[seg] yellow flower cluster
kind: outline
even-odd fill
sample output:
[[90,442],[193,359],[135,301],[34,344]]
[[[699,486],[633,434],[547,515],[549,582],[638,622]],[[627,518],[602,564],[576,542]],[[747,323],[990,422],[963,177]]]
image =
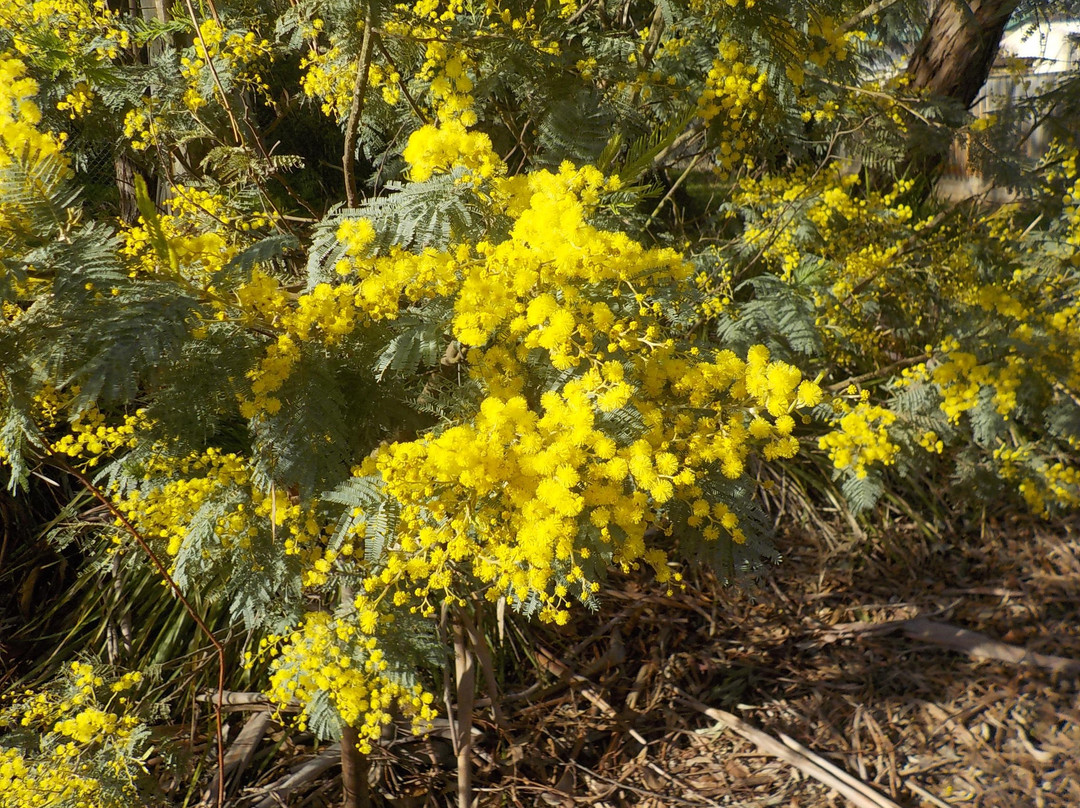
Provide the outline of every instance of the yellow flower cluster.
[[1032,370],[1024,356],[1009,353],[991,363],[980,363],[974,354],[960,350],[959,342],[953,337],[947,337],[939,347],[939,363],[931,370],[924,365],[917,369],[913,368],[904,374],[904,385],[929,379],[937,386],[942,398],[940,409],[952,424],[959,423],[961,416],[979,404],[981,392],[984,388],[992,389],[996,412],[1007,419],[1017,406],[1016,394],[1025,378]]
[[[772,262],[779,277],[812,292],[820,336],[832,361],[856,367],[886,367],[914,350],[907,335],[934,326],[934,317],[950,320],[957,334],[941,338],[939,330],[924,351],[934,358],[907,368],[890,380],[893,389],[930,384],[941,395],[937,407],[951,426],[962,426],[965,414],[987,402],[1004,421],[1021,420],[998,437],[1009,444],[1005,452],[1027,452],[1025,462],[997,460],[1002,477],[1013,481],[1036,510],[1069,505],[1072,497],[1065,458],[1067,435],[1046,435],[1039,406],[1068,406],[1080,384],[1080,305],[1076,301],[1077,282],[1069,261],[1042,263],[1031,258],[1038,245],[1029,235],[1030,219],[1018,220],[1010,208],[995,210],[959,229],[916,220],[903,199],[911,184],[901,182],[886,194],[854,188],[855,178],[824,170],[818,174],[742,181],[738,201],[755,213],[748,217],[745,238]],[[824,444],[844,468],[856,472],[861,451],[840,428]],[[1049,232],[1062,235],[1054,253],[1067,255],[1072,213],[1067,203]],[[929,452],[943,453],[945,440],[936,434],[923,432],[917,442]],[[1075,170],[1066,156],[1057,170],[1067,189],[1074,183]],[[972,246],[988,242],[996,252],[993,267]],[[888,424],[879,422],[851,426],[870,436]],[[1028,442],[1022,437],[1031,428],[1042,436]],[[1001,347],[988,356],[984,347],[992,340]],[[913,257],[909,245],[920,244],[920,254]],[[1020,396],[1027,392],[1027,412],[1020,405]]]
[[69,117],[74,120],[86,114],[90,109],[95,95],[86,82],[80,82],[64,99],[58,102],[56,106],[58,110],[69,111]]
[[[937,406],[951,426],[961,426],[965,415],[986,401],[1004,421],[1022,420],[999,437],[1009,445],[996,463],[1003,478],[1013,482],[1036,511],[1072,503],[1066,460],[1069,435],[1047,435],[1040,412],[1021,409],[1019,397],[1027,390],[1027,406],[1068,405],[1080,387],[1080,307],[1072,261],[1041,262],[1032,258],[1045,234],[1031,237],[1030,219],[1017,219],[1014,208],[995,209],[959,228],[914,219],[913,210],[902,201],[911,184],[903,181],[885,194],[855,188],[856,179],[827,169],[817,174],[743,180],[737,200],[757,214],[749,218],[744,237],[773,263],[779,276],[793,285],[804,284],[810,275],[819,331],[831,360],[856,367],[886,367],[914,350],[909,337],[943,317],[965,328],[943,338],[938,331],[924,351],[933,358],[905,369],[891,380],[893,390],[931,384],[941,396]],[[1059,222],[1047,232],[1061,235],[1053,253],[1067,257],[1076,251],[1070,242],[1075,215],[1070,191],[1077,178],[1075,158],[1059,150],[1050,179],[1066,190]],[[840,429],[825,442],[849,471],[857,470],[859,450]],[[923,432],[918,443],[929,452],[943,453],[945,441],[936,434]],[[993,267],[972,247],[983,242],[994,246]],[[868,436],[880,432],[880,422],[852,425]],[[1031,428],[1040,434],[1039,440],[1021,438]],[[1002,459],[1023,451],[1024,462]],[[985,348],[992,341],[1000,347],[988,355]],[[911,254],[912,243],[920,245],[917,257]]]
[[992,370],[989,366],[979,364],[976,355],[958,350],[949,351],[947,343],[946,348],[947,360],[931,372],[931,377],[941,391],[943,399],[941,407],[951,423],[957,424],[962,414],[978,405],[980,389],[990,381]]
[[[630,264],[628,271],[648,270],[652,261],[641,247],[623,235],[599,232],[583,223],[587,209],[598,201],[600,192],[612,185],[594,168],[576,170],[568,164],[557,174],[542,172],[496,183],[496,193],[506,211],[518,217],[513,239],[502,244],[463,245],[449,253],[428,249],[418,255],[397,249],[377,258],[363,258],[375,235],[369,222],[345,220],[337,233],[349,257],[336,265],[337,273],[359,280],[335,286],[323,283],[299,297],[295,308],[283,309],[273,323],[285,332],[269,345],[261,363],[249,372],[253,397],[242,401],[242,414],[250,419],[263,410],[273,416],[281,407],[275,395],[299,360],[302,342],[316,338],[330,345],[366,321],[396,318],[402,299],[415,301],[458,294],[454,324],[466,345],[481,345],[494,326],[511,317],[511,305],[525,314],[522,298],[539,282],[547,285],[586,279],[591,282],[614,280],[619,276],[606,268],[608,256],[623,256]],[[259,285],[245,287],[252,308],[280,307],[285,300],[274,282],[254,275]],[[534,328],[536,344],[565,355],[568,344],[546,318]],[[474,165],[489,165],[496,159],[485,136]],[[567,260],[549,267],[544,252],[549,247]],[[682,267],[676,255],[668,250],[659,263]],[[511,289],[498,277],[508,272],[515,280]],[[570,243],[560,240],[563,232],[571,236]],[[559,273],[559,265],[572,269],[570,273]],[[573,362],[566,354],[559,362]],[[424,165],[412,164],[413,173]],[[566,320],[561,313],[554,320]]]
[[158,142],[159,133],[167,130],[167,126],[161,118],[153,113],[151,99],[146,99],[143,106],[134,108],[125,113],[123,128],[124,135],[128,140],[128,144],[134,151],[145,151]]
[[[225,454],[212,449],[201,455],[184,460],[176,471],[185,476],[165,482],[145,492],[135,488],[116,504],[144,536],[165,541],[168,555],[177,556],[187,538],[190,521],[202,506],[216,497],[221,497],[236,488],[247,487],[249,479],[246,463],[234,454]],[[224,548],[248,544],[255,528],[249,525],[243,502],[235,502],[219,520],[215,536]]]
[[460,0],[417,0],[412,4],[401,4],[396,7],[400,10],[407,11],[419,19],[431,22],[451,22],[464,11],[464,3]]
[[[8,705],[0,705],[0,808],[50,808],[59,804],[97,808],[126,808],[139,798],[134,780],[145,771],[143,744],[137,732],[141,721],[129,713],[129,696],[123,695],[143,679],[139,672],[125,674],[105,689],[105,681],[88,663],[73,662],[55,687],[37,692],[27,691]],[[29,728],[40,735],[37,750],[4,745],[5,729]]]
[[[313,49],[301,59],[300,68],[304,71],[301,81],[301,87],[307,97],[320,99],[322,113],[342,123],[348,117],[359,63],[356,59],[349,61],[336,37],[332,37],[333,45],[325,50]],[[380,89],[384,101],[392,106],[400,101],[400,74],[392,68],[386,68],[374,62],[368,67],[368,89]]]
[[240,207],[221,193],[214,193],[193,187],[178,185],[173,190],[173,194],[169,201],[170,215],[191,225],[198,225],[214,227],[227,227],[237,230],[245,231],[268,227],[276,221],[276,214],[270,213],[260,210]]
[[74,386],[63,392],[58,390],[51,381],[46,383],[34,394],[33,407],[35,422],[49,429],[54,429],[63,418],[66,411],[71,402],[71,397],[78,394],[80,390],[79,386]]
[[114,59],[133,43],[129,32],[120,25],[121,13],[110,8],[104,0],[8,0],[0,8],[0,24],[11,37],[15,50],[24,56],[29,56],[39,48],[42,35],[46,35],[54,46],[51,55],[60,70],[65,70],[79,77],[85,66],[85,60]]
[[342,723],[358,730],[360,752],[367,754],[378,740],[383,727],[392,722],[394,710],[412,720],[414,733],[421,733],[435,716],[432,695],[419,686],[407,687],[389,678],[387,672],[388,664],[375,636],[375,625],[360,629],[361,620],[335,617],[325,612],[312,612],[306,616],[304,622],[278,645],[273,642],[264,644],[265,652],[274,657],[267,696],[282,706],[297,701],[306,705],[318,692],[327,694]]
[[848,57],[851,49],[856,43],[867,39],[866,31],[859,30],[849,30],[836,19],[830,16],[815,14],[811,18],[808,28],[812,48],[807,58],[818,67],[823,67],[834,61],[845,61]]
[[[898,244],[883,242],[882,235],[893,236],[912,220],[912,209],[898,200],[911,189],[911,181],[901,181],[888,193],[857,193],[854,189],[860,178],[855,174],[843,174],[834,168],[817,172],[795,171],[790,174],[746,179],[740,182],[737,199],[740,204],[760,210],[761,224],[748,227],[745,237],[749,244],[761,248],[766,256],[778,263],[785,281],[809,254],[832,258],[843,265],[843,270],[833,282],[833,296],[844,301],[853,288],[867,280],[872,280],[891,263],[898,250]],[[815,239],[809,242],[795,233],[791,223],[795,217],[804,217],[816,227]]]
[[[644,559],[664,581],[670,576],[664,551],[646,547],[646,530],[679,501],[694,509],[706,538],[719,539],[721,527],[738,542],[744,538],[737,517],[722,504],[704,501],[699,483],[715,469],[732,480],[742,475],[752,445],[764,446],[765,457],[792,457],[798,449],[791,410],[816,404],[822,391],[789,364],[770,362],[767,349],[757,345],[745,362],[726,350],[708,359],[639,344],[623,349],[608,343],[612,359],[596,360],[592,368],[555,391],[544,393],[536,411],[521,397],[487,396],[474,420],[415,441],[384,447],[371,465],[383,477],[387,492],[403,505],[397,544],[372,590],[404,582],[405,589],[422,598],[432,591],[453,589],[453,568],[464,563],[487,585],[490,599],[505,595],[518,602],[535,593],[546,606],[540,618],[560,622],[567,617],[558,604],[571,593],[586,600],[597,585],[583,574],[583,564],[596,553],[628,568]],[[646,426],[642,438],[620,446],[605,425],[605,415],[629,407],[641,413]]]
[[116,59],[121,51],[132,46],[131,34],[122,26],[120,13],[111,9],[104,0],[11,0],[0,7],[0,25],[11,35],[13,49],[24,57],[38,56],[43,41],[48,42],[50,65],[54,78],[62,74],[74,84],[56,106],[59,111],[67,111],[72,120],[84,116],[91,108],[95,96],[86,76],[106,61]]
[[766,85],[766,77],[746,61],[743,48],[735,41],[725,40],[720,43],[719,54],[706,77],[704,89],[698,101],[698,113],[705,122],[721,129],[716,158],[719,168],[727,172],[742,164],[758,127],[771,111],[772,96]]
[[1066,236],[1066,243],[1075,248],[1080,248],[1080,174],[1077,170],[1078,151],[1074,149],[1063,153],[1051,153],[1047,159],[1062,159],[1062,165],[1061,174],[1072,183],[1062,198],[1063,208],[1062,214],[1067,224]]
[[[239,290],[240,299],[226,299],[214,284],[215,276],[241,249],[250,232],[269,227],[277,221],[277,215],[256,210],[243,210],[220,194],[180,185],[170,200],[170,212],[159,216],[158,220],[170,254],[170,263],[164,262],[153,245],[151,227],[141,216],[138,224],[126,227],[121,233],[123,244],[119,253],[128,259],[131,277],[165,275],[172,277],[174,272],[171,262],[175,261],[181,280],[199,293],[202,298],[214,304],[218,319],[225,319],[228,307],[259,296],[253,291]],[[262,275],[253,273],[251,283],[258,285],[267,283]],[[251,316],[257,312],[258,306],[253,306],[245,314]]]
[[490,138],[485,133],[468,131],[465,125],[459,120],[450,120],[438,126],[426,125],[411,134],[402,156],[410,164],[410,179],[418,182],[426,180],[436,173],[446,173],[457,167],[463,167],[483,180],[505,172],[505,166],[492,149]]
[[[336,234],[337,239],[346,246],[347,255],[353,259],[364,255],[375,240],[376,234],[373,224],[369,219],[361,218],[350,218],[342,221]],[[345,274],[348,270],[348,263],[346,262],[341,274]]]
[[249,280],[234,289],[235,307],[241,311],[241,320],[247,324],[273,324],[278,316],[287,309],[288,296],[274,277],[256,268],[252,269]]
[[746,224],[743,236],[747,244],[760,251],[784,281],[800,286],[812,266],[813,270],[813,301],[820,334],[834,360],[852,364],[876,360],[886,366],[889,356],[903,355],[908,347],[895,339],[891,329],[881,327],[877,318],[882,309],[900,308],[916,326],[932,303],[932,292],[919,284],[897,296],[894,285],[907,269],[898,259],[904,243],[929,225],[929,221],[913,221],[913,210],[901,200],[911,188],[911,182],[901,181],[886,193],[855,188],[859,178],[832,167],[815,172],[797,170],[787,174],[740,180],[735,202],[754,212]]
[[936,432],[930,430],[921,434],[919,438],[919,445],[930,454],[941,454],[944,450],[944,442],[938,436]]
[[[38,129],[41,119],[41,111],[34,98],[38,90],[37,83],[26,75],[26,66],[21,60],[10,55],[0,54],[0,170],[24,158],[32,164],[49,157],[61,157],[62,144],[59,138]],[[6,199],[2,209],[6,212],[12,210],[11,205]]]
[[1015,482],[1019,491],[1033,511],[1041,515],[1049,516],[1052,508],[1077,508],[1080,504],[1080,469],[1074,464],[1060,460],[1049,460],[1036,454],[1030,445],[1022,444],[1016,447],[1000,446],[994,453],[994,458],[998,463],[1002,477]]
[[443,41],[432,41],[427,44],[426,60],[421,71],[421,76],[431,82],[429,90],[438,121],[444,124],[456,122],[467,129],[478,121],[473,109],[474,100],[471,94],[474,83],[469,71],[476,70],[465,51],[453,52]]
[[[30,224],[23,199],[39,199],[54,193],[56,184],[70,176],[69,163],[62,150],[65,136],[52,134],[40,128],[41,110],[35,100],[39,85],[27,75],[26,65],[17,57],[0,51],[0,172],[8,183],[22,184],[19,192],[6,193],[0,201],[0,259],[6,257],[12,246],[21,243]],[[24,282],[13,284],[12,288],[22,299],[30,300],[43,291],[50,281],[28,279]],[[21,317],[24,309],[12,300],[3,300],[1,328]],[[47,161],[59,163],[54,184],[46,184],[39,168]],[[11,173],[8,168],[25,162],[31,171]]]
[[183,100],[190,111],[196,112],[209,101],[202,94],[209,63],[218,59],[229,68],[228,73],[232,81],[245,88],[267,94],[270,88],[259,70],[273,61],[273,50],[270,42],[253,31],[226,31],[219,22],[208,18],[201,23],[193,45],[193,55],[180,57],[180,72],[188,84]]
[[[483,192],[514,221],[508,237],[499,243],[464,244],[445,252],[392,250],[375,258],[367,255],[375,230],[364,220],[345,220],[337,230],[347,255],[336,268],[349,282],[318,285],[273,321],[283,330],[251,373],[253,400],[244,403],[245,416],[281,407],[274,395],[298,364],[303,343],[313,340],[329,345],[365,323],[397,317],[400,306],[441,298],[453,301],[452,336],[468,349],[467,371],[485,392],[473,418],[417,440],[383,447],[358,473],[383,477],[386,493],[403,507],[385,567],[369,581],[371,594],[393,588],[398,606],[436,591],[453,591],[461,564],[489,586],[488,596],[542,597],[544,619],[565,620],[561,603],[569,596],[588,598],[596,583],[585,573],[603,558],[628,567],[645,561],[666,581],[671,574],[665,552],[646,546],[646,531],[674,508],[692,509],[704,537],[745,539],[736,514],[724,503],[708,502],[701,483],[715,473],[721,479],[739,479],[753,449],[770,459],[792,457],[798,450],[793,411],[818,404],[822,390],[790,365],[772,360],[763,345],[752,348],[747,357],[677,348],[664,323],[664,306],[649,299],[662,287],[677,290],[691,283],[691,268],[671,249],[647,249],[623,234],[597,229],[587,219],[604,193],[618,186],[594,168],[563,165],[558,172],[542,171],[486,183]],[[572,377],[527,403],[528,363],[539,358]],[[617,443],[619,414],[642,421],[635,439]]]
[[819,447],[827,452],[835,467],[842,471],[851,471],[859,478],[866,478],[868,466],[877,463],[888,466],[893,463],[900,450],[899,446],[889,439],[888,428],[897,420],[894,413],[878,405],[870,404],[864,395],[853,405],[841,399],[832,402],[837,414],[833,421],[837,428],[819,438]]
[[147,485],[142,489],[134,489],[117,501],[117,506],[146,538],[165,542],[169,556],[178,555],[188,539],[192,521],[203,506],[216,506],[217,514],[213,535],[222,549],[247,549],[260,530],[271,532],[281,543],[285,554],[299,555],[312,563],[323,555],[318,543],[324,530],[310,507],[303,507],[286,493],[276,489],[267,494],[252,483],[249,461],[235,454],[210,448],[177,462],[163,457],[151,464],[146,470]]
[[88,467],[95,467],[102,458],[119,450],[135,447],[140,433],[149,427],[149,423],[144,409],[137,410],[133,415],[124,416],[120,424],[113,426],[107,425],[105,415],[95,407],[91,407],[72,421],[70,431],[53,444],[53,448],[56,452],[73,457],[82,457]]

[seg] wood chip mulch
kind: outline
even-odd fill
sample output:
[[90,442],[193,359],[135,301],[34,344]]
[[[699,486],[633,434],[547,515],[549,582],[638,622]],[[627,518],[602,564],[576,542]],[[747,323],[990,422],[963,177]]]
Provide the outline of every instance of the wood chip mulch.
[[[1080,806],[1080,519],[1049,524],[1017,519],[985,523],[961,538],[932,538],[912,526],[888,525],[878,538],[822,539],[822,531],[787,530],[778,541],[784,562],[737,586],[724,586],[709,573],[699,573],[671,597],[645,573],[614,577],[605,588],[601,609],[560,628],[506,624],[500,661],[502,725],[482,700],[474,723],[477,806],[643,806],[777,806],[784,808],[857,805],[862,808]],[[405,808],[456,805],[454,758],[446,731],[425,741],[389,741],[375,756],[374,804]],[[290,805],[334,805],[341,791],[331,778],[288,800]],[[237,793],[237,805],[257,804]]]
[[679,693],[728,712],[777,739],[784,735],[873,789],[889,806],[1080,806],[1080,677],[1076,673],[979,658],[992,646],[961,651],[874,627],[919,617],[1050,657],[1080,660],[1080,522],[1047,525],[1018,520],[984,525],[980,536],[932,542],[914,530],[893,529],[886,537],[858,547],[827,547],[806,533],[791,531],[780,539],[785,561],[748,586],[725,587],[705,574],[671,597],[642,577],[611,581],[601,611],[565,630],[537,632],[538,664],[569,683],[563,692],[515,706],[502,741],[492,726],[485,733],[490,763],[478,771],[482,805],[725,805],[805,807],[851,804],[843,797],[693,708]]

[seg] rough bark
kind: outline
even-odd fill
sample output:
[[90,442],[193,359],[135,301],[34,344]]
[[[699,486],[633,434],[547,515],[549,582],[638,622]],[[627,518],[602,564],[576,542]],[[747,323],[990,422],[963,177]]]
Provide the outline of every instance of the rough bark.
[[[926,91],[940,100],[951,101],[957,111],[969,109],[977,98],[988,77],[997,55],[1004,28],[1020,0],[937,0],[929,23],[907,66],[911,89]],[[907,174],[921,179],[919,195],[931,192],[953,139],[949,126],[961,124],[961,118],[956,118],[951,124],[943,122],[922,131],[914,123],[907,162]]]
[[913,87],[927,90],[935,95],[953,99],[969,109],[985,83],[997,54],[1004,28],[1020,0],[938,0],[928,26],[911,59],[907,69]]

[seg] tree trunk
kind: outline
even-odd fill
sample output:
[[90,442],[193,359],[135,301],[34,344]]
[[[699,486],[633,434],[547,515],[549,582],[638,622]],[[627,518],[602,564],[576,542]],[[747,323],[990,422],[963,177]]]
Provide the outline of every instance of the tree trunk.
[[[996,58],[1004,28],[1020,0],[937,0],[928,25],[907,66],[911,89],[926,91],[938,100],[950,101],[955,113],[968,110],[980,93]],[[962,117],[947,115],[944,121],[923,128],[916,123],[912,125],[907,165],[907,174],[918,179],[916,194],[923,195],[931,192],[954,138],[953,128],[962,125]]]
[[935,95],[953,99],[969,109],[986,81],[996,56],[1004,29],[1020,0],[939,0],[924,34],[915,50],[907,69],[914,88],[925,89]]
[[472,727],[476,679],[475,661],[461,614],[454,614],[453,630],[455,657],[457,708],[456,725],[456,740],[458,791],[458,808],[473,808],[472,779]]
[[341,759],[343,794],[342,808],[370,808],[371,802],[368,774],[370,762],[367,756],[358,749],[359,737],[357,730],[350,726],[343,726],[341,730]]

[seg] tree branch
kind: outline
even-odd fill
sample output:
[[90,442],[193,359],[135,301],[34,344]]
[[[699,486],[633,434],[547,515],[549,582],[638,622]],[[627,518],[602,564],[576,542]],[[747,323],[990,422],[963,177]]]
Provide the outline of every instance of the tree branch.
[[374,36],[373,28],[374,16],[374,0],[368,0],[365,13],[364,31],[354,85],[350,112],[345,131],[345,142],[342,160],[345,180],[346,202],[350,208],[356,207],[357,200],[354,170],[357,130],[363,113],[365,95],[367,88]]
[[104,506],[136,542],[165,580],[170,589],[214,648],[218,664],[218,684],[214,704],[217,757],[217,783],[216,804],[221,808],[225,800],[225,775],[224,742],[222,718],[222,704],[224,689],[225,659],[223,646],[188,600],[163,563],[136,528],[110,499],[84,474],[75,468],[61,455],[52,452],[47,459],[51,464],[76,478],[85,489]]

